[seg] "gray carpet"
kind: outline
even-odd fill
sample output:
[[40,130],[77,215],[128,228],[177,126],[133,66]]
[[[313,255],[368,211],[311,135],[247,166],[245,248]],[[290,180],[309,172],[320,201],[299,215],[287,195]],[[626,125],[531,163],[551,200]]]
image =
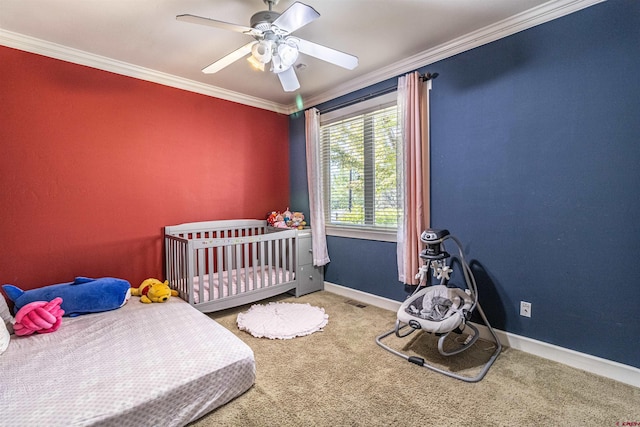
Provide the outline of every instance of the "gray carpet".
[[[243,395],[195,422],[194,426],[510,426],[614,426],[640,422],[640,389],[509,348],[504,349],[483,380],[477,383],[466,383],[412,364],[378,346],[375,337],[394,327],[396,313],[371,306],[360,307],[348,303],[346,298],[322,290],[300,298],[280,297],[271,300],[306,303],[325,308],[330,320],[323,331],[290,340],[272,340],[254,337],[238,329],[236,323],[237,313],[247,310],[248,306],[209,315],[235,333],[254,350],[257,368],[257,383]],[[465,353],[447,358],[440,356],[431,335],[417,332],[404,339],[389,337],[389,345],[424,358],[461,374],[473,375],[494,350],[490,342],[479,341]]]

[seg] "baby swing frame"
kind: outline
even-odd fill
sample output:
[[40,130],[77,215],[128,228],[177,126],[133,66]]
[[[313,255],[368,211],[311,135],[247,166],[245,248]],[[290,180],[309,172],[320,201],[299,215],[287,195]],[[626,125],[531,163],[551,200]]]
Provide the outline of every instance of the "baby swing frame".
[[[415,277],[420,279],[417,290],[399,307],[395,328],[378,336],[376,340],[378,345],[396,355],[401,357],[414,364],[466,382],[478,382],[484,377],[502,349],[499,339],[491,326],[478,302],[477,284],[470,268],[465,260],[461,243],[446,230],[436,230],[428,229],[422,233],[421,240],[427,247],[419,254],[425,263]],[[393,334],[400,338],[407,337],[418,329],[438,336],[438,352],[444,356],[456,355],[468,349],[476,342],[480,335],[477,327],[468,321],[475,308],[497,345],[492,355],[475,377],[464,376],[451,371],[441,369],[428,363],[421,357],[409,356],[390,347],[382,342],[383,339]],[[456,287],[447,287],[449,273],[453,271],[445,261],[451,256],[444,250],[444,240],[452,239],[458,247],[458,259],[461,265],[467,289],[463,290]],[[444,342],[451,332],[460,333],[468,328],[472,331],[459,348],[449,351],[444,350]],[[434,276],[441,281],[439,285],[427,285],[429,269],[433,269]],[[407,332],[403,332],[406,328],[410,328]]]

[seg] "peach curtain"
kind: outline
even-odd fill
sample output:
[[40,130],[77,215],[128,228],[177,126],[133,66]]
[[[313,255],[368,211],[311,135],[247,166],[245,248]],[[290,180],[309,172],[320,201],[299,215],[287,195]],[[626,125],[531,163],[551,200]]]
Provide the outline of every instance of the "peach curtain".
[[421,265],[419,254],[422,249],[420,238],[421,232],[429,227],[429,156],[428,95],[431,81],[423,82],[418,71],[399,77],[398,86],[398,100],[399,122],[401,129],[401,149],[399,165],[399,170],[402,176],[397,177],[404,183],[401,195],[403,202],[403,214],[398,224],[397,247],[398,278],[401,283],[418,285],[417,274]]

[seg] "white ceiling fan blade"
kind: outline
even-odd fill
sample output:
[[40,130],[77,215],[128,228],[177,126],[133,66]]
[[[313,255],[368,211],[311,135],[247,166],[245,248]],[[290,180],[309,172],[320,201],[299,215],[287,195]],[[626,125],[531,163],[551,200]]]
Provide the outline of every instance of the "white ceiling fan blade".
[[217,20],[202,17],[189,14],[176,15],[176,19],[179,21],[214,27],[236,32],[245,33],[250,33],[254,30],[249,27],[233,24]]
[[279,78],[283,88],[284,92],[291,92],[296,90],[300,88],[299,82],[293,67],[289,67],[288,69],[277,74]]
[[288,34],[306,25],[316,19],[320,17],[320,15],[316,10],[309,6],[299,2],[296,2],[284,11],[272,24]]
[[358,64],[358,59],[357,57],[334,49],[301,39],[295,38],[294,39],[298,47],[299,52],[306,54],[342,67],[351,70],[355,68]]
[[206,67],[202,71],[203,73],[210,74],[215,73],[219,71],[234,62],[242,58],[251,52],[252,46],[258,42],[256,41],[252,41],[227,55]]

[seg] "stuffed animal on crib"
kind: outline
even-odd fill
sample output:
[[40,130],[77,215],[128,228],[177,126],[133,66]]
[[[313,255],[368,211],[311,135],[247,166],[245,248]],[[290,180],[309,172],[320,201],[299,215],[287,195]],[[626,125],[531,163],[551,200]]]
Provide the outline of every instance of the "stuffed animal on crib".
[[178,296],[178,292],[170,288],[168,280],[164,282],[150,277],[142,282],[139,288],[131,288],[131,294],[134,296],[141,296],[140,301],[143,303],[160,303],[168,301],[171,296]]
[[285,223],[287,223],[291,220],[292,214],[292,213],[289,209],[289,207],[287,207],[285,211],[282,214],[283,219]]
[[287,226],[291,228],[303,229],[306,224],[306,221],[304,221],[305,217],[303,213],[301,212],[293,212],[291,215],[291,219],[287,222]]
[[273,211],[267,215],[267,221],[268,225],[273,227],[279,212]]
[[273,227],[278,228],[288,228],[286,221],[285,222],[284,217],[282,214],[278,213],[275,218],[275,220],[273,224]]
[[303,229],[306,224],[304,214],[301,212],[291,212],[287,206],[287,209],[282,213],[278,211],[273,211],[267,215],[267,222],[269,226],[276,228],[288,228]]
[[21,308],[34,301],[51,301],[58,297],[62,299],[61,308],[67,316],[71,317],[84,314],[113,310],[121,307],[130,299],[130,283],[123,279],[107,277],[95,279],[86,277],[76,277],[73,282],[50,285],[25,291],[13,285],[3,285],[2,287],[7,295],[14,303],[14,313],[18,312]]

